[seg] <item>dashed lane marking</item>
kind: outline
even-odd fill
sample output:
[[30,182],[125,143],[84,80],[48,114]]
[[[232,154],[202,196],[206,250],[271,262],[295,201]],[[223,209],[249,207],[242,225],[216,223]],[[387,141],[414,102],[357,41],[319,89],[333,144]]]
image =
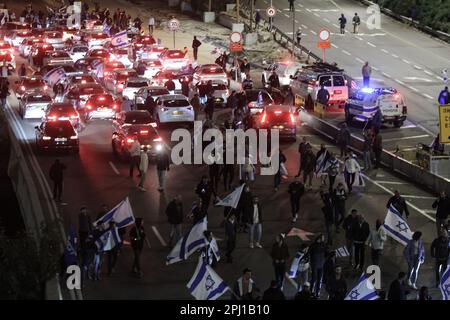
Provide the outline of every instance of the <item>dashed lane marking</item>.
[[395,54],[390,54],[393,56],[391,57],[398,58],[399,58],[399,56]]
[[418,70],[421,70],[423,68],[417,65],[414,65],[414,68]]
[[351,56],[351,53],[345,50],[342,50],[343,53],[347,55]]
[[289,18],[289,15],[288,14],[284,14],[285,17]]
[[381,181],[373,180],[376,182],[380,184],[395,185],[403,185],[407,184],[406,182],[390,181]]
[[408,88],[416,92],[420,91],[419,90],[411,86],[408,86]]
[[359,37],[360,36],[355,36],[356,38],[357,39],[361,41],[363,41],[363,38]]
[[[402,196],[403,198],[418,199],[434,200],[437,198],[435,197],[425,196],[409,195],[403,195],[402,193]],[[424,210],[425,212],[428,210]],[[435,211],[434,209],[433,211]]]
[[109,163],[113,171],[118,175],[120,175],[120,173],[114,164],[114,162],[113,164],[110,160]]
[[403,62],[408,64],[412,63],[411,62],[405,59],[402,59]]
[[167,244],[157,229],[156,226],[152,226],[152,229],[156,236],[164,247],[168,246],[167,245]]
[[317,35],[317,34],[314,30],[310,30],[311,33],[315,35]]
[[405,83],[398,79],[395,79],[396,82],[402,85],[406,84]]
[[338,46],[333,43],[331,43],[331,46],[335,48],[338,48]]
[[381,51],[387,54],[389,54],[389,51],[385,49],[381,49]]
[[433,73],[427,70],[424,70],[425,73],[429,75],[433,75]]
[[330,22],[330,20],[326,18],[323,18],[324,21],[328,23]]
[[301,25],[303,29],[307,29],[309,28],[305,25],[303,24]]
[[433,99],[433,97],[425,93],[422,94],[422,95],[427,98],[429,99]]
[[320,17],[320,15],[316,13],[312,13],[317,17]]
[[376,66],[372,66],[372,69],[376,70],[374,71],[379,71],[379,68],[375,67]]
[[388,78],[391,78],[391,75],[387,74],[386,72],[382,72],[382,76],[383,75]]
[[376,47],[377,46],[371,43],[372,42],[367,42],[368,45],[372,47]]
[[428,137],[431,135],[425,134],[424,135],[420,135],[404,137],[398,138],[384,139],[385,142],[395,141],[402,140],[416,139]]
[[358,58],[356,58],[357,61],[361,63],[365,63],[364,62],[362,59]]

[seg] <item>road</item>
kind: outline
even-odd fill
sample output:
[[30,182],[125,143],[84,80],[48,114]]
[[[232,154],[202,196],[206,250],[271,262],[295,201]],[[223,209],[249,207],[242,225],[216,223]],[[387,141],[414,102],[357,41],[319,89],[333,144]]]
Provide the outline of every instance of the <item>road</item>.
[[[207,166],[195,165],[172,166],[167,178],[166,192],[162,193],[157,192],[156,168],[151,165],[146,183],[147,193],[138,192],[137,180],[128,178],[128,165],[114,158],[111,148],[111,124],[107,121],[92,121],[80,134],[80,155],[36,155],[37,161],[49,184],[48,171],[55,158],[60,158],[67,166],[64,185],[63,201],[67,204],[57,206],[66,228],[72,223],[76,225],[79,207],[86,205],[89,209],[91,217],[95,218],[103,202],[111,208],[128,195],[136,217],[143,217],[150,246],[144,248],[142,259],[144,278],[138,279],[131,275],[132,251],[127,241],[120,256],[116,272],[110,277],[104,276],[100,282],[87,281],[82,293],[85,299],[193,299],[185,287],[196,266],[198,254],[194,254],[188,261],[166,266],[165,259],[170,250],[167,246],[169,227],[164,211],[168,202],[176,194],[182,194],[184,209],[187,214],[194,199],[194,189],[203,174],[207,174]],[[287,188],[298,168],[297,143],[282,143],[282,148],[288,159],[289,180],[283,182],[279,191],[273,191],[273,176],[258,176],[251,186],[253,193],[259,196],[264,209],[263,226],[263,249],[249,249],[247,234],[239,234],[233,264],[220,262],[216,271],[231,287],[245,267],[253,269],[253,277],[260,289],[265,290],[274,277],[270,250],[277,234],[288,232],[293,226],[315,234],[310,239],[324,231],[318,180],[314,178],[314,189],[302,198],[301,218],[292,224]],[[413,230],[419,230],[423,232],[427,250],[426,262],[422,269],[418,284],[434,285],[433,263],[428,249],[435,236],[434,214],[430,212],[433,195],[384,169],[367,173],[366,188],[353,192],[347,203],[348,210],[355,208],[362,212],[372,227],[376,219],[385,217],[385,203],[394,189],[398,189],[407,199],[410,205],[411,215],[408,222]],[[388,286],[399,270],[407,270],[402,258],[403,246],[388,240],[381,265],[383,290]],[[34,152],[34,128],[38,122],[20,120],[17,111],[17,100],[12,94],[8,100],[9,108],[16,116],[9,118],[23,129],[23,143],[31,146]],[[223,219],[223,208],[211,208],[208,215],[209,227],[217,237],[224,256],[224,232],[220,225]],[[337,150],[334,145],[299,125],[297,142],[302,137],[306,137],[316,149],[323,142],[332,151]],[[331,21],[337,12],[323,12],[329,2],[301,2],[305,7]],[[345,260],[338,263],[343,265],[349,289],[359,275],[349,268]],[[355,74],[359,73],[360,65],[348,56],[342,65]],[[321,25],[314,15],[306,15],[301,22],[313,29]],[[301,243],[300,239],[288,237],[287,241],[291,258]],[[432,101],[414,93],[404,93],[412,100],[429,105],[431,114]],[[295,294],[295,285],[287,280],[284,293],[290,298]],[[335,234],[334,249],[344,245],[343,233]],[[371,42],[379,47],[387,36],[371,37]],[[342,46],[348,41],[361,41],[348,35],[335,44]],[[349,5],[353,3],[341,1],[337,4],[346,7],[347,17],[354,8]],[[171,128],[161,129],[166,142],[170,136]],[[390,58],[376,63],[380,66],[396,60]],[[440,293],[435,289],[430,291],[435,299],[440,299]],[[336,50],[329,53],[330,58],[336,53],[336,60],[343,55]],[[408,73],[406,65],[397,71],[402,75]],[[367,47],[362,45],[356,50],[348,49],[352,54]],[[191,222],[185,221],[182,229],[186,231]],[[221,197],[226,194],[221,185],[218,191]],[[422,115],[424,119],[433,118],[424,111]],[[223,121],[226,113],[221,112],[219,122]],[[443,54],[439,49],[433,49],[435,55]],[[402,129],[402,136],[408,136],[407,129]],[[367,249],[366,265],[371,259]],[[438,88],[437,78],[433,83],[433,87]],[[441,66],[438,60],[437,64],[434,73]],[[313,42],[312,36],[304,40]],[[103,266],[104,274],[106,269],[106,260]],[[419,72],[411,70],[413,76]],[[391,80],[385,79],[387,85]],[[415,84],[418,89],[423,87]],[[399,47],[400,51],[407,50]]]
[[[401,147],[415,146],[420,142],[429,145],[438,131],[437,95],[444,86],[441,74],[442,69],[450,67],[450,45],[440,40],[433,38],[406,25],[384,15],[381,16],[381,29],[369,29],[365,22],[369,19],[366,11],[367,7],[356,1],[350,0],[303,0],[295,2],[295,30],[301,26],[303,34],[302,44],[316,54],[321,57],[323,52],[316,47],[319,31],[324,28],[330,30],[332,47],[326,51],[326,61],[335,62],[350,75],[362,83],[361,69],[364,62],[368,61],[372,68],[371,84],[379,86],[391,86],[397,88],[406,99],[406,103],[408,107],[408,120],[402,130],[382,130],[384,141],[396,138],[394,142],[386,145],[387,149],[395,149],[397,144]],[[288,0],[272,0],[273,5],[277,10],[277,14],[274,19],[274,24],[288,35],[292,35],[292,25],[293,13],[289,11]],[[358,34],[354,35],[351,20],[356,11],[362,19]],[[338,18],[342,12],[347,17],[346,35],[340,35]],[[262,9],[265,16],[265,10],[270,4],[270,0],[257,0],[256,9]],[[360,128],[355,128],[353,132],[361,132]],[[344,117],[340,117],[338,121],[342,121]]]

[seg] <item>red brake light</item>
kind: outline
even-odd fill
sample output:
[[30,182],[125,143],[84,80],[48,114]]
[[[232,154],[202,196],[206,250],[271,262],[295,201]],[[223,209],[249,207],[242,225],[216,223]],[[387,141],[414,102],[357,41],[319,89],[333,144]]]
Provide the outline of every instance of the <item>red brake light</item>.
[[99,97],[99,101],[104,101],[105,99],[105,97]]
[[86,108],[89,110],[92,110],[92,106],[88,104],[87,106],[86,104]]
[[293,114],[291,112],[290,116],[291,122],[294,123],[295,123],[295,118]]
[[116,104],[114,104],[113,107],[114,110],[117,110],[118,109],[118,105]]
[[48,86],[46,84],[43,89],[46,90],[48,89]]
[[261,122],[264,123],[265,123],[266,119],[266,115],[264,112]]
[[21,91],[25,91],[26,90],[25,86],[22,86],[20,87]]
[[153,139],[154,142],[162,142],[162,138],[160,137]]
[[132,144],[134,141],[134,139],[130,138],[128,138],[127,141],[128,144]]

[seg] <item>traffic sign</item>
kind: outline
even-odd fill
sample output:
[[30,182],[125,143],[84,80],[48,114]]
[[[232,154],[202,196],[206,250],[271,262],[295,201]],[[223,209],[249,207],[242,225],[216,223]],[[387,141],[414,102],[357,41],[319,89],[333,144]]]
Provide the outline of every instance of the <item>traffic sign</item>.
[[174,18],[174,19],[169,20],[168,25],[169,29],[172,31],[176,31],[178,30],[180,26],[180,22],[179,20]]
[[239,32],[232,32],[230,36],[230,39],[231,43],[241,43],[243,39],[243,37],[241,33]]
[[266,9],[268,10],[266,12],[269,17],[274,17],[276,14],[276,9],[272,6]]
[[440,140],[440,143],[445,144],[446,144],[450,143],[450,104],[445,104],[447,105],[440,105],[439,108],[439,124],[440,132],[439,136]]
[[329,41],[319,41],[317,44],[317,48],[324,49],[329,49],[331,46]]
[[322,29],[319,33],[319,40],[322,41],[329,41],[330,39],[330,32],[326,29]]
[[230,52],[234,53],[237,52],[242,52],[243,50],[243,46],[241,42],[231,42],[230,45]]

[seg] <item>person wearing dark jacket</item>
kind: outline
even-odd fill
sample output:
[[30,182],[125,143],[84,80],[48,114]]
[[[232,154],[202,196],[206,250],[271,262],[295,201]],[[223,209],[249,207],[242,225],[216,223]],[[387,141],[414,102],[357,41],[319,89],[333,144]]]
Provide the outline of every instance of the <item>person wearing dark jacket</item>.
[[241,231],[243,232],[247,232],[247,225],[249,221],[248,218],[250,216],[252,208],[253,195],[248,185],[246,185],[242,193],[238,203],[238,210],[240,217],[240,221],[238,221],[241,225]]
[[259,203],[259,198],[256,196],[254,196],[251,203],[250,207],[246,209],[246,213],[248,214],[247,219],[249,225],[250,233],[249,231],[250,247],[253,249],[255,245],[258,248],[262,248],[262,245],[260,243],[262,236],[262,209]]
[[235,283],[233,289],[233,293],[231,297],[232,300],[256,300],[257,296],[256,296],[258,292],[260,292],[258,288],[252,278],[252,272],[249,268],[243,269],[243,275]]
[[286,300],[284,294],[280,288],[278,286],[277,280],[272,280],[270,286],[263,294],[262,300],[268,300],[272,301],[277,300]]
[[293,218],[292,222],[294,223],[297,221],[299,212],[300,210],[300,200],[305,191],[305,188],[303,183],[296,177],[294,181],[290,184],[288,188],[288,192],[290,196],[291,208]]
[[288,247],[285,242],[284,238],[284,234],[279,234],[275,242],[272,247],[271,255],[273,262],[275,273],[275,280],[276,278],[278,288],[283,288],[283,283],[284,277],[286,270],[286,262],[289,257]]
[[336,263],[336,255],[335,251],[332,251],[328,252],[327,257],[324,264],[323,273],[323,277],[322,282],[326,285],[328,284],[329,280],[333,277],[335,273]]
[[369,236],[370,232],[370,228],[368,223],[364,219],[363,214],[358,214],[357,219],[357,223],[354,225],[353,242],[355,253],[355,269],[360,269],[361,272],[364,268],[365,252],[365,244]]
[[54,184],[53,193],[53,197],[55,201],[61,202],[61,197],[63,185],[63,174],[65,169],[66,171],[66,166],[62,163],[61,163],[59,159],[56,159],[54,163],[52,165],[49,172],[50,179],[52,180]]
[[372,149],[374,153],[375,159],[375,164],[374,168],[376,169],[380,167],[381,155],[383,149],[382,146],[382,137],[378,130],[375,130],[372,139]]
[[225,232],[227,244],[226,251],[227,262],[232,264],[233,260],[232,257],[232,253],[235,248],[236,244],[237,224],[235,215],[232,212],[228,217],[225,222]]
[[212,94],[208,92],[207,96],[207,100],[205,108],[205,113],[208,118],[208,119],[213,120],[214,116],[215,106],[214,98]]
[[274,176],[274,187],[275,191],[278,191],[280,183],[281,183],[282,172],[281,167],[286,161],[287,159],[281,149],[279,151],[279,161],[278,163],[279,167],[277,172]]
[[214,187],[211,182],[209,178],[206,176],[202,176],[202,178],[200,182],[197,186],[195,190],[195,192],[202,200],[206,210],[208,209],[211,199],[212,196],[216,197],[216,193]]
[[159,184],[159,186],[158,191],[163,192],[164,190],[164,185],[166,173],[170,170],[170,163],[169,156],[164,146],[162,146],[162,150],[157,154],[156,165]]
[[449,254],[450,254],[449,241],[448,235],[446,230],[441,230],[440,234],[438,238],[434,239],[431,245],[431,255],[435,260],[435,269],[436,283],[436,287],[438,287],[440,280],[441,274],[446,270],[448,262]]
[[308,144],[306,148],[306,151],[303,158],[302,159],[301,168],[302,166],[303,176],[303,180],[307,189],[312,189],[312,182],[313,174],[315,169],[316,159],[311,146]]
[[93,231],[93,227],[91,219],[85,206],[84,206],[80,208],[80,212],[78,216],[78,220],[79,222],[78,226],[79,234],[79,241],[81,248],[82,249],[83,249],[86,243],[86,241],[88,237],[92,232]]
[[334,274],[329,277],[327,282],[326,289],[329,295],[329,300],[337,300],[341,301],[344,300],[347,294],[347,284],[345,279],[343,276],[341,267],[335,267]]
[[432,208],[436,209],[436,223],[437,233],[439,236],[441,229],[442,231],[442,227],[446,225],[448,217],[450,213],[450,198],[446,195],[445,191],[441,191],[440,196],[436,199],[432,205]]
[[351,267],[353,262],[354,243],[353,245],[355,227],[358,221],[357,220],[357,211],[356,209],[352,209],[351,214],[347,216],[344,220],[343,224],[343,228],[345,231],[346,243],[346,247],[349,253],[349,263]]
[[397,279],[394,280],[390,285],[388,295],[388,300],[407,300],[407,296],[409,292],[406,288],[406,273],[404,272],[399,272]]
[[132,272],[138,275],[138,277],[142,277],[143,273],[142,275],[140,260],[140,256],[144,246],[146,235],[143,225],[143,218],[136,218],[135,225],[130,231],[129,234],[130,239],[132,248],[134,253],[134,257],[132,269]]
[[344,220],[346,215],[346,208],[345,206],[347,198],[347,193],[344,187],[343,183],[339,182],[337,186],[333,191],[333,201],[335,212],[335,219],[336,233],[339,233],[339,229],[340,225]]
[[280,84],[279,77],[275,71],[274,70],[268,80],[269,82],[270,87],[273,89],[273,88],[278,89],[280,88]]
[[177,195],[168,205],[166,209],[166,214],[168,218],[168,221],[171,227],[170,232],[169,248],[176,244],[181,236],[181,228],[184,216],[183,213],[183,207],[181,199],[181,195]]
[[323,211],[327,237],[326,235],[327,241],[327,245],[331,245],[333,241],[332,236],[332,229],[334,222],[334,211],[333,202],[331,197],[329,193],[322,190],[321,189],[320,194],[321,198],[323,202],[322,213]]
[[409,216],[409,211],[406,202],[403,197],[402,198],[398,190],[394,190],[394,196],[391,197],[388,201],[386,207],[386,208],[390,209],[391,203],[402,217],[404,212],[407,219]]
[[197,61],[198,53],[198,49],[201,45],[202,43],[198,40],[196,36],[195,35],[192,43],[192,44],[194,59],[196,61]]
[[310,290],[310,284],[309,282],[305,282],[303,285],[303,289],[297,293],[294,299],[295,300],[301,300],[305,301],[314,300],[314,296],[312,294]]
[[168,79],[164,84],[164,85],[169,92],[173,93],[174,91],[176,86],[175,85],[174,81],[172,79]]
[[312,272],[311,277],[311,282],[312,292],[315,297],[319,297],[322,284],[323,272],[324,262],[325,264],[326,248],[324,242],[325,238],[323,233],[316,238],[314,242],[310,247],[309,252],[310,260],[310,264]]
[[320,89],[319,90],[317,94],[317,102],[318,102],[323,105],[327,106],[328,104],[329,98],[330,100],[330,95],[327,89],[326,90],[323,84],[322,84]]
[[193,225],[194,225],[206,216],[207,216],[207,209],[204,204],[203,200],[200,198],[199,197],[198,201],[193,203],[192,211],[191,212],[191,216],[193,221]]

